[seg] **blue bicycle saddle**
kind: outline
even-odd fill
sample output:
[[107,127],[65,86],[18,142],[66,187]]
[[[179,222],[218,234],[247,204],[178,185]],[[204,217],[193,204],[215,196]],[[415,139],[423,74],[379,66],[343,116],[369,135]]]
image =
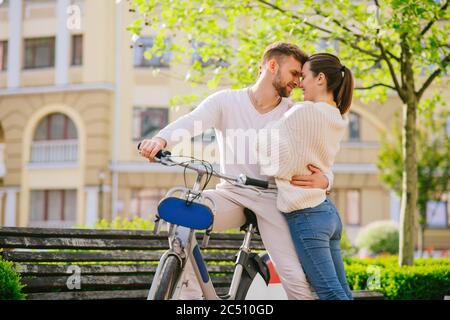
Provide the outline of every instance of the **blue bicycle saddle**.
[[161,218],[169,223],[179,225],[190,228],[200,230],[208,229],[213,223],[213,218],[214,216],[210,208],[206,205],[194,202],[188,204],[186,200],[174,197],[168,197],[161,201],[158,206],[158,213]]

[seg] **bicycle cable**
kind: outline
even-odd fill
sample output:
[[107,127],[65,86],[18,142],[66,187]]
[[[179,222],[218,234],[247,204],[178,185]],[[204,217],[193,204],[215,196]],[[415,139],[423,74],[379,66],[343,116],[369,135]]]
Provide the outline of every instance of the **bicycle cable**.
[[[188,158],[189,160],[177,163],[170,164],[170,166],[179,165],[183,166],[184,170],[183,175],[185,187],[189,190],[188,196],[186,202],[187,205],[191,205],[194,201],[198,199],[209,183],[212,178],[213,174],[218,174],[214,169],[212,164],[210,162],[190,156],[176,156],[172,155],[171,157]],[[186,176],[187,172],[186,172],[188,164],[195,164],[196,162],[203,166],[205,170],[206,178],[204,183],[199,192],[195,194],[191,192],[187,185]],[[220,177],[223,179],[233,185],[245,189],[249,189],[255,191],[260,195],[264,192],[259,188],[254,186],[248,185],[244,185],[237,183],[234,179],[230,179],[225,177]],[[191,194],[193,195],[191,198]],[[272,191],[266,190],[272,192]]]
[[[190,156],[170,156],[172,157],[189,158],[190,160],[172,164],[173,165],[180,165],[184,167],[183,177],[185,186],[189,191],[188,196],[186,200],[186,205],[190,205],[196,200],[200,197],[200,195],[205,189],[209,183],[215,171],[211,163],[205,160],[200,159]],[[200,192],[193,194],[187,185],[186,176],[187,172],[186,172],[188,164],[196,164],[196,161],[198,165],[203,165],[206,176],[205,181],[203,185],[200,189]]]

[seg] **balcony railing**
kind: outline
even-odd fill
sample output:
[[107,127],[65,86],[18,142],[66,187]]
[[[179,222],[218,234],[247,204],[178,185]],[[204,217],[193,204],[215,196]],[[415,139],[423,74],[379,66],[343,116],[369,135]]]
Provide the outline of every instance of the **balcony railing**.
[[31,163],[72,163],[78,161],[78,140],[52,140],[50,141],[33,141],[31,148]]

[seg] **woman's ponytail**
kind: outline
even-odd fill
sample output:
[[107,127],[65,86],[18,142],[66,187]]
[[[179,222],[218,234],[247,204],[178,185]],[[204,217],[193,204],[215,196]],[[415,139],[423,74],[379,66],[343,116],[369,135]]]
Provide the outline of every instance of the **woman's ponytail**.
[[344,66],[342,67],[343,78],[341,84],[337,89],[337,93],[338,94],[334,95],[335,101],[339,109],[341,114],[345,114],[349,109],[351,105],[353,96],[354,84],[353,76],[351,70]]
[[341,114],[345,114],[350,108],[352,102],[354,87],[354,81],[352,73],[350,69],[342,65],[338,57],[329,53],[319,53],[311,56],[307,60],[310,64],[310,70],[316,75],[323,73],[327,80],[327,89],[333,92],[334,100]]

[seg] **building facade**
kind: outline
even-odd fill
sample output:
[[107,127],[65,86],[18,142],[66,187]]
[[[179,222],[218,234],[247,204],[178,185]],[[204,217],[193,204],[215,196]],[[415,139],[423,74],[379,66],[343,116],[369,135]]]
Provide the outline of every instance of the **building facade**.
[[[191,93],[208,93],[207,87],[192,88],[184,79],[185,66],[170,62],[170,52],[152,60],[144,59],[143,52],[152,45],[152,34],[144,35],[136,46],[126,28],[135,18],[125,1],[97,0],[15,0],[2,2],[0,9],[0,226],[34,226],[71,227],[78,225],[92,226],[96,220],[138,216],[147,218],[154,214],[158,202],[169,188],[184,183],[182,170],[163,167],[143,161],[136,152],[136,143],[144,137],[150,136],[171,121],[188,112],[187,108],[169,108],[170,99],[175,96]],[[335,178],[332,196],[342,215],[350,239],[354,239],[361,227],[378,220],[398,220],[400,206],[398,198],[380,182],[376,163],[381,133],[389,133],[395,113],[401,111],[401,102],[392,94],[384,104],[373,103],[369,105],[354,101],[346,140],[342,145],[334,168]],[[450,208],[446,203],[436,225],[426,231],[425,246],[447,250],[450,246]],[[194,140],[196,144],[214,144],[214,137],[210,132]],[[450,95],[447,88],[442,94]],[[213,179],[210,188],[218,181]]]

